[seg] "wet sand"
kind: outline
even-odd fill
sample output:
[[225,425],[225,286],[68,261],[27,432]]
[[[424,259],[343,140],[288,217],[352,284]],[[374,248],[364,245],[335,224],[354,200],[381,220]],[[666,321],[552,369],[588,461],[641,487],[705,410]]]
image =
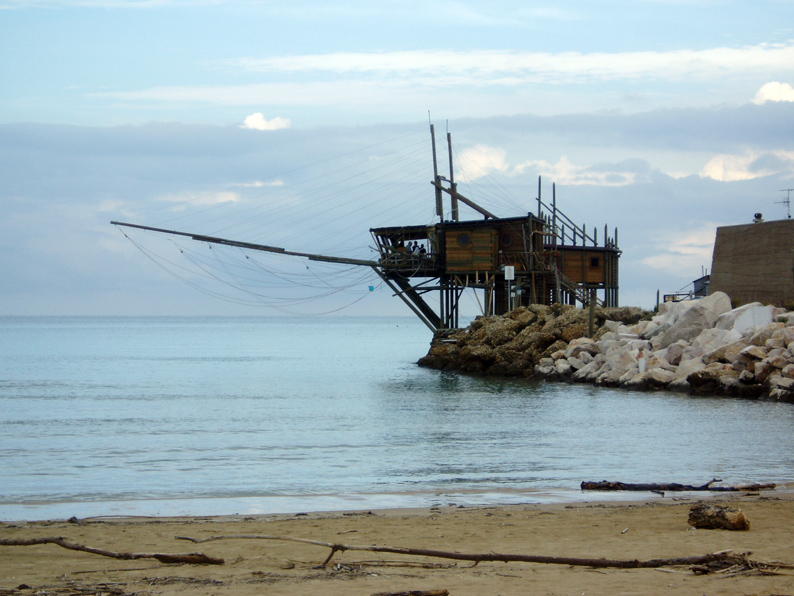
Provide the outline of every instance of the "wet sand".
[[780,569],[775,576],[755,573],[696,575],[686,566],[657,569],[600,569],[554,564],[483,562],[476,565],[461,561],[359,551],[337,552],[326,567],[320,566],[329,553],[329,548],[290,541],[234,539],[197,544],[175,539],[179,536],[202,538],[219,535],[274,535],[359,546],[377,545],[471,553],[494,553],[616,559],[649,559],[694,556],[730,549],[737,553],[751,551],[753,560],[794,564],[794,494],[778,490],[749,495],[725,494],[707,499],[741,509],[752,523],[749,532],[695,529],[687,524],[689,510],[698,498],[668,496],[650,501],[560,504],[321,513],[282,515],[174,518],[97,518],[73,521],[11,522],[0,524],[0,538],[11,540],[60,535],[74,542],[117,552],[173,553],[200,552],[226,560],[224,565],[164,564],[152,559],[120,560],[65,549],[55,545],[0,546],[0,594],[66,594],[305,595],[352,596],[415,591],[448,590],[450,596],[640,594],[712,595],[794,595],[794,569]]

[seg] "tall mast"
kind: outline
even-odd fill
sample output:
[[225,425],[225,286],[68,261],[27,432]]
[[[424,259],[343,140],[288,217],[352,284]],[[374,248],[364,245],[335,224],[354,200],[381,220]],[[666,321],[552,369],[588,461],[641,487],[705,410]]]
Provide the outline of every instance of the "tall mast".
[[459,206],[456,185],[454,181],[454,174],[452,148],[451,133],[447,132],[448,149],[449,157],[449,166],[450,178],[449,178],[451,193],[451,210],[452,214],[451,216],[453,221],[459,221]]
[[441,222],[443,223],[444,218],[441,181],[438,172],[438,164],[437,160],[435,136],[434,126],[431,122],[430,127],[432,148],[432,152],[434,175],[434,180],[436,204],[436,212],[439,217]]

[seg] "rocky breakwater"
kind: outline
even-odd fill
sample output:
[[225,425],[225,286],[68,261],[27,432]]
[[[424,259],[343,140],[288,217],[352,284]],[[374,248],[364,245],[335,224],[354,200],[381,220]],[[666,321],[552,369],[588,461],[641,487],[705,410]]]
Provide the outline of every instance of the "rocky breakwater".
[[595,309],[593,338],[587,336],[589,311],[563,305],[522,307],[503,316],[480,317],[464,330],[439,330],[435,335],[429,353],[419,361],[420,366],[480,374],[547,379],[643,390],[665,389],[674,391],[725,395],[749,398],[794,402],[794,312],[754,302],[732,310],[730,300],[723,292],[699,300],[662,304],[655,315],[633,307]]

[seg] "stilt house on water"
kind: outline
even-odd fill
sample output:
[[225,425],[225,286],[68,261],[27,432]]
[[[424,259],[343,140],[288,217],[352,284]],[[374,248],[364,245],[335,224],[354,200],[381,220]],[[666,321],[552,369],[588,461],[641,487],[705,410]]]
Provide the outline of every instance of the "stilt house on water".
[[[371,229],[378,253],[378,261],[353,259],[292,251],[280,248],[114,221],[112,224],[190,237],[195,240],[286,255],[299,256],[318,261],[371,267],[431,330],[459,327],[460,300],[465,291],[473,291],[484,315],[503,314],[521,305],[562,303],[587,305],[593,300],[606,306],[618,306],[619,290],[619,250],[617,228],[611,237],[604,226],[603,244],[599,245],[597,229],[589,233],[584,225],[580,227],[556,207],[556,185],[553,189],[551,206],[542,201],[540,178],[538,184],[537,213],[518,217],[500,218],[458,192],[453,170],[451,136],[447,134],[450,171],[448,179],[439,174],[434,129],[431,124],[433,151],[435,206],[439,222],[432,225],[397,226]],[[460,220],[461,204],[471,209],[481,217],[473,220]],[[444,194],[450,198],[450,211],[444,212]],[[425,298],[434,293],[439,295],[431,302]]]

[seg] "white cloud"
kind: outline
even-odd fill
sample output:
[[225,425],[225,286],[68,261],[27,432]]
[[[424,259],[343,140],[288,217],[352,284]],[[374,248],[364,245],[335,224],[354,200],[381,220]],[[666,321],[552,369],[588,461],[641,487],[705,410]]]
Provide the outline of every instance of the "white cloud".
[[571,186],[583,185],[606,186],[611,187],[628,185],[637,182],[637,173],[620,167],[620,165],[604,165],[599,167],[574,165],[566,156],[562,156],[554,165],[544,160],[527,161],[512,168],[506,160],[507,153],[504,149],[485,145],[477,145],[460,153],[456,158],[456,165],[459,171],[457,179],[462,182],[471,182],[495,172],[501,172],[511,175],[521,175],[529,172],[549,178],[559,184]]
[[794,88],[790,84],[777,82],[769,82],[761,87],[752,102],[759,105],[769,101],[781,102],[780,101],[794,102]]
[[251,129],[263,131],[269,131],[290,128],[291,126],[291,120],[289,119],[278,117],[268,120],[264,117],[263,113],[259,112],[250,115],[246,117],[243,124],[239,128]]
[[229,191],[221,191],[203,194],[187,192],[176,195],[169,194],[160,196],[156,200],[175,204],[173,208],[174,211],[180,211],[185,209],[189,206],[195,206],[200,205],[207,206],[225,203],[237,203],[243,201],[242,197],[237,193]]
[[608,186],[624,186],[636,182],[637,173],[617,168],[602,168],[596,169],[591,166],[581,166],[573,164],[566,156],[562,156],[557,163],[552,164],[544,160],[529,161],[515,167],[515,173],[521,174],[527,171],[535,171],[541,176],[550,178],[559,184],[572,186],[583,185]]
[[506,160],[506,152],[504,149],[492,147],[484,145],[477,145],[463,151],[458,155],[457,159],[459,171],[458,179],[463,182],[470,182],[487,175],[495,171],[505,172],[508,168]]
[[224,63],[246,71],[270,73],[320,72],[339,74],[360,74],[364,73],[437,79],[442,84],[455,83],[480,86],[499,84],[508,86],[528,82],[588,82],[594,80],[637,79],[682,79],[690,77],[721,78],[731,73],[749,73],[791,71],[794,63],[794,45],[763,44],[738,48],[719,47],[703,50],[676,50],[665,52],[650,51],[613,53],[547,52],[422,50],[366,53],[340,52],[325,54],[282,56],[257,59],[245,58]]
[[[90,99],[139,104],[236,106],[272,110],[312,108],[315,116],[339,109],[360,115],[387,114],[392,119],[425,112],[429,106],[450,118],[530,113],[545,115],[616,108],[645,109],[657,104],[669,107],[670,94],[658,89],[685,82],[685,94],[676,96],[678,104],[691,105],[746,101],[746,82],[772,80],[794,74],[794,44],[661,52],[616,52],[610,53],[422,50],[393,52],[349,52],[239,59],[211,65],[245,72],[239,74],[254,73],[257,81],[233,85],[162,86],[87,94]],[[263,131],[286,126],[286,119],[267,120],[260,112],[250,115],[242,126]],[[646,90],[643,104],[620,92],[620,82],[637,85]]]
[[710,222],[704,222],[698,229],[686,232],[672,232],[662,233],[656,246],[657,254],[645,258],[641,261],[644,265],[684,278],[690,277],[692,271],[696,271],[702,267],[710,268],[713,254],[713,248],[718,224]]
[[238,186],[248,188],[274,187],[284,186],[284,181],[280,179],[277,179],[272,181],[266,182],[260,181],[258,180],[253,182],[247,183],[239,183],[235,185]]
[[710,178],[723,182],[750,180],[755,178],[777,174],[788,174],[794,177],[794,152],[778,151],[750,151],[742,155],[733,155],[723,154],[715,156],[706,164],[699,174],[702,178]]

